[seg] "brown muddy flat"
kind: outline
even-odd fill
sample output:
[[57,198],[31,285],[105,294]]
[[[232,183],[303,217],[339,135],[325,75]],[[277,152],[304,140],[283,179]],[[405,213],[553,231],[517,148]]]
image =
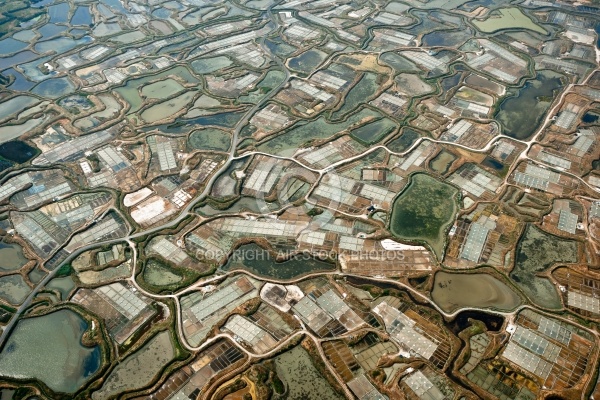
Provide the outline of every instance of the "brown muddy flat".
[[432,300],[446,312],[452,312],[458,309],[466,307],[491,308],[506,311],[512,310],[521,304],[521,299],[509,286],[497,279],[487,274],[457,274],[440,271],[435,276],[434,287],[431,293]]

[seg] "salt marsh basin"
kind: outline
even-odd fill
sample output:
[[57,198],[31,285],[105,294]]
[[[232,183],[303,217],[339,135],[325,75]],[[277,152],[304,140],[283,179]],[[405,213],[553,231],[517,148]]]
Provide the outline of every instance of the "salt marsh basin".
[[406,188],[394,202],[390,223],[390,230],[397,238],[426,242],[434,251],[440,259],[444,249],[445,233],[454,220],[457,209],[456,198],[458,194],[458,190],[452,186],[446,184],[426,174],[419,173],[412,176],[410,182]]

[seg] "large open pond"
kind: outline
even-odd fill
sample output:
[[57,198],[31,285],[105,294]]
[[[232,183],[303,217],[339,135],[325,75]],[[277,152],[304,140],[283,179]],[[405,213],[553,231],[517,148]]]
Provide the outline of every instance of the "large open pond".
[[254,274],[269,278],[284,279],[291,279],[314,272],[335,270],[335,265],[331,263],[319,260],[304,254],[299,255],[282,262],[276,262],[275,258],[267,251],[255,244],[251,244],[242,246],[236,250],[222,269],[226,271],[240,269],[246,270]]
[[556,309],[561,307],[561,301],[556,289],[549,279],[537,276],[537,272],[542,272],[556,263],[572,263],[577,261],[578,247],[577,242],[563,239],[546,233],[534,225],[529,224],[517,246],[515,266],[509,277],[521,288],[533,303],[543,307]]
[[26,48],[29,44],[22,41],[16,40],[12,38],[7,38],[0,41],[0,56],[4,56],[10,54],[18,52]]
[[41,82],[32,89],[32,93],[38,94],[38,95],[50,98],[57,98],[71,93],[75,91],[75,86],[72,82],[68,77],[60,77],[46,80]]
[[27,318],[18,322],[0,355],[0,375],[13,378],[32,379],[39,379],[55,392],[74,393],[100,368],[100,348],[96,346],[92,348],[84,347],[81,343],[81,339],[88,326],[85,320],[75,312],[67,309],[63,309],[40,317]]
[[458,47],[471,38],[471,34],[467,30],[463,30],[451,31],[442,30],[440,31],[435,31],[424,35],[422,41],[424,46],[435,46],[454,47]]
[[509,311],[514,309],[521,304],[520,297],[506,284],[490,275],[483,273],[470,274],[452,273],[441,271],[435,274],[434,285],[431,296],[435,303],[447,312],[452,312],[458,309],[467,307],[490,308],[505,311]]
[[[143,100],[140,94],[139,88],[143,87],[146,93],[142,92],[145,95],[150,95],[154,92],[151,90],[161,86],[159,82],[152,84],[151,82],[157,81],[168,76],[177,76],[189,83],[198,83],[199,81],[191,75],[188,69],[182,66],[177,66],[157,74],[128,80],[126,85],[115,89],[130,106],[128,113],[133,113],[139,110],[143,104]],[[166,82],[171,93],[168,96],[162,93],[155,98],[165,98],[182,90],[178,82],[170,78],[163,80],[163,84]]]
[[90,10],[88,6],[78,6],[71,19],[70,24],[73,25],[89,25],[93,23],[92,14],[91,16]]
[[393,234],[401,239],[418,241],[427,243],[434,251],[438,258],[442,256],[446,236],[446,232],[453,222],[457,209],[457,189],[426,174],[420,173],[412,176],[409,184],[394,202],[390,222],[390,229]]
[[555,95],[555,91],[563,86],[561,79],[563,75],[550,71],[540,71],[535,79],[529,81],[512,95],[507,97],[500,105],[496,118],[503,126],[505,134],[512,137],[523,140],[527,139],[534,133],[540,122],[548,110]]

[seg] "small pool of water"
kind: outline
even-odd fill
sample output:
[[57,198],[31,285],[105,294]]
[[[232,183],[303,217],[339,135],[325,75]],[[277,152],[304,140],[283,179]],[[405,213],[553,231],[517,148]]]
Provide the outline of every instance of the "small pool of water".
[[57,25],[52,23],[48,23],[37,29],[38,33],[42,35],[42,37],[38,40],[43,40],[51,38],[59,35],[64,32],[68,29],[68,27],[61,25]]
[[214,114],[207,116],[202,116],[194,119],[184,120],[185,124],[197,124],[203,126],[208,126],[210,125],[219,126],[227,128],[233,128],[242,117],[243,117],[244,113],[243,111],[239,112],[227,112]]
[[27,284],[21,275],[15,274],[11,275],[0,277],[0,297],[6,301],[12,304],[17,305],[21,304],[27,297],[32,290]]
[[61,295],[61,300],[66,301],[68,298],[70,293],[76,286],[71,276],[67,276],[65,277],[61,277],[52,279],[46,286],[47,289],[52,290],[57,290]]
[[26,92],[35,86],[35,83],[28,80],[19,72],[12,68],[2,72],[2,74],[7,77],[10,76],[14,76],[14,81],[7,88],[16,91],[21,91]]
[[0,156],[8,160],[12,161],[16,163],[24,163],[28,161],[34,157],[37,153],[36,149],[30,146],[25,142],[16,140],[16,141],[7,142],[0,145]]
[[590,124],[598,122],[598,121],[600,118],[600,114],[599,114],[592,112],[587,112],[582,118],[582,122]]
[[182,281],[184,275],[177,273],[177,271],[166,266],[161,264],[154,260],[150,260],[144,268],[143,273],[143,279],[148,283],[154,286],[158,286],[159,287],[173,285]]
[[435,158],[431,160],[430,164],[430,168],[435,172],[441,175],[447,174],[446,173],[457,158],[457,156],[443,149]]
[[489,156],[487,156],[482,163],[483,166],[486,166],[494,169],[500,171],[504,168],[504,164],[497,160]]
[[28,95],[20,95],[22,96],[17,96],[10,99],[1,103],[0,104],[0,121],[12,115],[16,116],[20,112],[26,109],[39,102],[37,98]]
[[29,260],[24,256],[23,251],[21,246],[15,243],[0,242],[0,258],[2,261],[0,264],[0,271],[15,271],[19,269],[26,264]]
[[323,62],[327,56],[327,54],[319,50],[312,49],[314,50],[309,50],[302,54],[289,60],[288,64],[291,69],[307,74],[315,70],[315,68]]

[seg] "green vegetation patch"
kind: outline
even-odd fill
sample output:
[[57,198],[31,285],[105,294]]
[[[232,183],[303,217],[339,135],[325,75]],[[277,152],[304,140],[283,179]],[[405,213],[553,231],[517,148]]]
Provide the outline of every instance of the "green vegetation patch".
[[490,33],[505,29],[526,29],[546,35],[548,33],[546,29],[537,24],[530,18],[521,11],[521,9],[514,7],[509,8],[504,8],[492,13],[489,17],[484,20],[474,20],[472,21],[476,28],[482,32],[486,33]]
[[192,148],[202,150],[207,150],[226,151],[230,148],[231,138],[229,134],[222,130],[214,128],[204,128],[206,129],[197,130],[191,133],[188,139],[189,144]]
[[412,146],[421,136],[418,132],[412,129],[404,127],[401,136],[397,137],[385,145],[389,150],[400,153],[406,150]]
[[279,263],[271,253],[255,244],[242,245],[238,250],[236,250],[222,269],[226,271],[241,269],[246,270],[254,274],[269,278],[282,279],[293,279],[306,274],[322,271],[331,271],[336,269],[334,264],[317,259],[304,254],[299,255]]
[[321,399],[332,400],[344,398],[334,390],[326,379],[315,366],[313,360],[306,350],[302,346],[297,346],[291,350],[280,355],[274,359],[277,374],[285,384],[288,390],[288,399]]
[[157,293],[173,292],[188,286],[197,280],[201,274],[198,271],[167,264],[151,257],[146,263],[141,274],[137,276],[138,283],[150,291]]
[[0,37],[12,32],[20,23],[40,16],[44,14],[45,10],[44,8],[37,8],[31,7],[32,2],[30,1],[7,0],[0,2]]
[[298,148],[308,144],[311,140],[318,139],[324,139],[348,128],[352,125],[362,121],[367,118],[373,118],[380,117],[381,114],[368,108],[365,108],[360,111],[352,115],[342,122],[334,123],[328,122],[323,116],[307,123],[302,122],[295,125],[286,132],[258,146],[258,150],[273,154],[288,156],[293,154]]
[[577,261],[578,245],[576,241],[566,240],[546,233],[534,225],[528,225],[522,238],[517,247],[515,266],[509,277],[522,289],[532,302],[543,307],[555,309],[562,307],[560,298],[553,284],[547,278],[539,277],[537,273],[544,271],[556,263],[572,263]]
[[442,175],[446,173],[452,164],[458,157],[454,154],[445,150],[442,150],[430,163],[430,167],[433,171]]
[[175,284],[181,282],[183,279],[183,274],[158,262],[155,260],[150,260],[144,268],[143,277],[146,282],[154,286],[167,286]]
[[433,250],[440,259],[443,252],[446,231],[454,220],[457,209],[457,200],[458,190],[452,186],[442,182],[426,174],[416,174],[411,177],[410,183],[393,204],[392,214],[390,220],[390,232],[401,239],[425,241]]
[[319,50],[311,49],[300,55],[296,57],[289,59],[288,64],[289,67],[294,70],[306,74],[308,74],[315,70],[327,57],[327,54]]
[[378,79],[379,75],[378,74],[367,72],[360,80],[348,93],[340,108],[331,115],[333,119],[340,119],[376,94],[379,88]]

